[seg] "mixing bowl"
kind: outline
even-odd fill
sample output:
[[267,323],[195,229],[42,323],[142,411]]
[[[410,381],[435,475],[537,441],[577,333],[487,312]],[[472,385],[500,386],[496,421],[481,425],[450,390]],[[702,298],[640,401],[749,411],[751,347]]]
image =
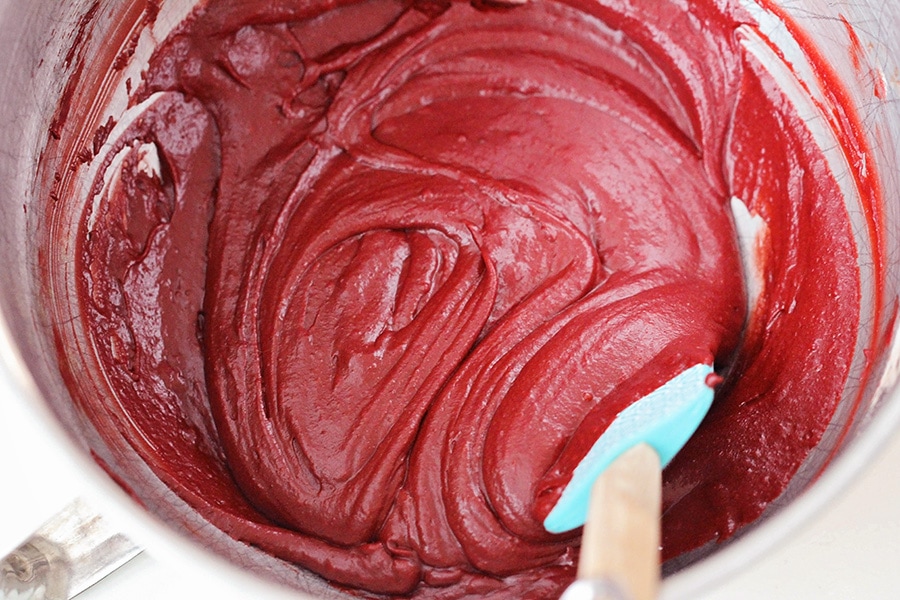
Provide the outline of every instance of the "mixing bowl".
[[[135,458],[133,468],[143,473],[142,484],[125,491],[99,464],[109,449],[73,404],[58,362],[59,348],[53,332],[61,313],[59,297],[49,297],[41,279],[42,261],[59,259],[72,249],[46,247],[47,220],[61,218],[46,206],[54,201],[54,173],[69,158],[58,141],[60,118],[93,124],[84,131],[95,131],[108,117],[125,111],[128,91],[154,47],[191,10],[193,2],[176,0],[20,2],[1,0],[0,5],[0,44],[4,57],[0,83],[4,96],[0,111],[0,254],[6,275],[0,294],[0,348],[4,401],[23,403],[41,426],[45,443],[81,471],[104,509],[118,514],[153,553],[180,556],[222,580],[233,581],[243,597],[337,597],[327,586],[267,556],[243,550],[237,542],[207,525]],[[766,7],[744,0],[765,35],[778,49],[791,69],[790,77],[796,78],[810,99],[806,110],[813,130],[829,126],[815,123],[817,109],[836,94],[855,107],[860,121],[836,124],[864,131],[871,171],[879,173],[881,201],[874,216],[860,202],[847,168],[841,172],[839,155],[832,166],[845,191],[857,242],[863,295],[860,333],[849,382],[828,433],[780,497],[761,518],[725,543],[705,547],[665,564],[664,597],[688,599],[782,542],[791,531],[821,508],[863,468],[900,423],[900,341],[894,338],[896,307],[900,286],[900,110],[900,5],[874,0],[839,3],[822,0],[788,1]],[[113,78],[98,77],[95,61],[118,56]],[[825,74],[808,57],[819,52],[831,69]],[[287,591],[272,581],[298,585],[308,592]],[[151,28],[143,19],[148,9],[158,12]],[[80,82],[76,88],[66,87],[73,78]]]

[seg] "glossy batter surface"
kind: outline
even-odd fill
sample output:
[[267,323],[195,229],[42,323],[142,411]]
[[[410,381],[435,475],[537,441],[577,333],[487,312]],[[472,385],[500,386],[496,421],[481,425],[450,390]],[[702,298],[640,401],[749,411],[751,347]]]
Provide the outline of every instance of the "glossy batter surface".
[[[120,429],[158,476],[211,523],[243,542],[320,574],[336,586],[378,594],[449,598],[548,598],[557,596],[574,575],[580,532],[550,537],[540,525],[576,464],[619,411],[688,366],[713,360],[724,379],[710,418],[666,473],[664,530],[666,558],[730,536],[780,494],[824,432],[844,389],[858,326],[859,296],[856,253],[843,198],[818,147],[791,104],[740,41],[748,16],[727,2],[541,1],[518,6],[433,2],[213,1],[197,11],[155,54],[130,112],[102,155],[81,226],[78,265],[83,319],[114,397],[83,401],[87,414],[119,414]],[[765,287],[750,315],[730,203],[735,196],[765,220],[769,234],[757,247]]]

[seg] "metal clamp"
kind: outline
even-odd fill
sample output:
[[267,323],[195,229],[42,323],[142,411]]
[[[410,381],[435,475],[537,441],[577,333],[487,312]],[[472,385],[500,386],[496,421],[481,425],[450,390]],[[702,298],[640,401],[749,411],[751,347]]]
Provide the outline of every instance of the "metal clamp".
[[68,600],[90,587],[140,553],[141,549],[125,536],[114,529],[82,499],[76,499],[37,531],[15,550],[0,561],[0,600]]

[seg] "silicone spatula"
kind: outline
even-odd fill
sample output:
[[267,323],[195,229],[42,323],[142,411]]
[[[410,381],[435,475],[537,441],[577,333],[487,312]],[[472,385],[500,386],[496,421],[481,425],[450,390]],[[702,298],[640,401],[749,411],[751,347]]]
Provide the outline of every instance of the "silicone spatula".
[[698,364],[682,372],[622,411],[595,443],[577,467],[555,506],[544,521],[545,528],[552,533],[561,533],[585,525],[577,581],[562,597],[566,600],[597,600],[604,598],[623,600],[653,600],[659,585],[659,518],[661,491],[661,471],[694,433],[712,404],[714,392],[707,381],[714,370],[710,365]]
[[[714,392],[708,381],[714,371],[711,365],[698,364],[680,373],[620,413],[574,470],[572,478],[544,522],[545,529],[552,533],[561,533],[585,525],[577,580],[563,595],[564,600],[651,600],[656,597],[659,581],[659,514],[661,498],[661,471],[695,432],[712,404]],[[760,267],[757,261],[757,245],[767,236],[766,225],[760,216],[752,213],[741,199],[734,197],[730,201],[747,286],[748,314],[752,316],[763,286]]]

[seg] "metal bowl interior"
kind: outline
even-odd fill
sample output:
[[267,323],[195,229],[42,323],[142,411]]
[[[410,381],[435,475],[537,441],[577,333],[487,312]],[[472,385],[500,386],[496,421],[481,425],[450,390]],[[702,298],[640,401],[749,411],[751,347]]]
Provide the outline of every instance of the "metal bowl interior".
[[[131,494],[138,496],[149,513],[121,490],[91,458],[104,443],[73,406],[57,360],[57,344],[51,323],[40,271],[47,254],[40,241],[50,186],[40,167],[59,158],[45,154],[48,141],[66,86],[81,63],[69,52],[74,47],[123,40],[137,26],[144,2],[84,1],[24,3],[4,0],[0,1],[0,46],[6,56],[0,78],[6,101],[0,107],[0,137],[7,147],[0,155],[0,257],[7,273],[0,295],[0,352],[4,382],[46,425],[48,443],[59,444],[59,450],[91,479],[109,510],[120,511],[157,552],[195,559],[203,568],[240,582],[243,598],[250,588],[274,598],[286,593],[266,580],[292,584],[307,592],[290,592],[290,597],[341,597],[317,579],[259,553],[248,552],[223,533],[211,529],[144,467],[146,484]],[[863,389],[850,383],[831,430],[777,502],[755,523],[724,544],[704,548],[666,565],[665,598],[690,598],[777,545],[853,480],[900,424],[900,340],[893,341],[881,352]],[[900,6],[872,0],[837,6],[832,2],[809,0],[782,3],[807,38],[841,78],[858,113],[881,178],[883,209],[880,223],[884,230],[889,261],[882,301],[892,307],[900,294],[900,170],[895,169],[900,155],[900,119],[895,109],[900,93]],[[772,13],[744,0],[764,24],[763,33],[776,42],[809,85],[816,86],[815,73],[805,69],[807,47],[797,44],[798,35]],[[191,0],[162,1],[159,18],[121,77],[139,76],[141,59],[194,6]],[[120,84],[87,78],[87,89],[104,100],[78,118],[100,120],[104,110],[125,110]],[[871,289],[871,269],[862,250],[860,263],[864,288]],[[861,338],[858,351],[861,357],[875,342]],[[863,250],[869,242],[863,231],[856,240]],[[267,579],[249,576],[245,570],[267,573]],[[862,397],[859,410],[849,408]]]

